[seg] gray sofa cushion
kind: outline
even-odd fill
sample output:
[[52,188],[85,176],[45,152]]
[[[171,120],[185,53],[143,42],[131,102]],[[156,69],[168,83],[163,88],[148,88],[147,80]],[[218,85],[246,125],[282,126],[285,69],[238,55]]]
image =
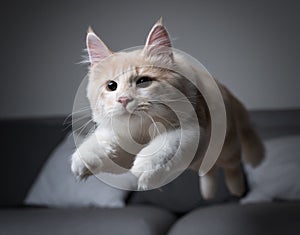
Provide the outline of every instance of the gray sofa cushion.
[[177,221],[168,234],[171,235],[180,235],[184,234],[195,235],[203,234],[216,235],[267,235],[267,234],[278,235],[286,234],[293,235],[299,234],[300,228],[299,217],[300,219],[300,203],[272,203],[268,204],[259,204],[247,205],[231,204],[200,208],[188,214]]
[[76,148],[72,134],[70,133],[65,138],[52,153],[43,167],[40,173],[28,194],[25,200],[25,204],[34,205],[41,205],[51,207],[85,207],[89,206],[100,207],[121,207],[125,206],[125,199],[127,198],[128,192],[127,191],[114,188],[102,182],[101,180],[94,176],[89,177],[86,181],[78,181],[72,173],[70,165],[70,159],[72,154]]
[[0,120],[0,127],[1,133],[0,137],[1,149],[1,155],[0,157],[2,166],[4,166],[0,172],[0,186],[1,190],[0,199],[0,206],[9,206],[22,204],[26,194],[41,168],[51,152],[63,138],[66,133],[64,130],[63,123],[65,118],[37,118],[35,119],[26,119],[4,120]]
[[300,109],[293,109],[289,110],[274,110],[258,111],[254,111],[250,112],[251,114],[251,118],[253,125],[256,129],[261,137],[265,140],[282,136],[300,134]]
[[133,234],[154,235],[166,234],[169,228],[175,220],[175,216],[168,212],[157,208],[144,206],[138,207],[129,206],[121,209],[101,209],[97,208],[79,209],[21,209],[12,209],[0,210],[0,234],[21,235],[52,235],[56,234],[71,235],[86,235],[103,234],[107,235],[124,234],[135,235]]
[[271,201],[276,199],[285,200],[300,200],[300,184],[299,180],[300,176],[300,135],[294,135],[292,136],[288,136],[272,139],[265,142],[266,150],[266,157],[262,163],[255,168],[247,165],[246,170],[248,177],[250,191],[246,197],[241,201],[244,203],[251,203],[267,201]]
[[212,200],[203,200],[200,193],[199,182],[199,177],[197,172],[191,170],[187,170],[173,181],[159,189],[155,189],[148,191],[142,192],[135,192],[132,196],[129,201],[132,204],[150,204],[162,207],[167,209],[175,213],[185,213],[190,211],[200,206],[205,206],[216,203],[220,202],[224,202],[230,200],[235,200],[236,198],[230,195],[223,179],[223,175],[221,170],[219,170],[218,175],[218,186],[215,198]]

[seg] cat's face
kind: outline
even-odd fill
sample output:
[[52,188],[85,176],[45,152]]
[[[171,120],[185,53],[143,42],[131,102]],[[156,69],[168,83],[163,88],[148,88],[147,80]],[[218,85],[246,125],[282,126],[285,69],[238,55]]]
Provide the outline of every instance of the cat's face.
[[99,123],[106,117],[116,117],[120,119],[129,115],[147,115],[153,118],[157,117],[170,119],[171,110],[166,103],[181,99],[181,92],[176,92],[177,88],[184,90],[183,86],[180,82],[180,75],[167,68],[171,68],[175,65],[169,37],[165,29],[159,21],[154,26],[150,32],[144,49],[128,52],[121,52],[115,53],[111,52],[99,38],[92,32],[88,33],[87,40],[88,50],[91,64],[87,92],[93,114],[93,120]]

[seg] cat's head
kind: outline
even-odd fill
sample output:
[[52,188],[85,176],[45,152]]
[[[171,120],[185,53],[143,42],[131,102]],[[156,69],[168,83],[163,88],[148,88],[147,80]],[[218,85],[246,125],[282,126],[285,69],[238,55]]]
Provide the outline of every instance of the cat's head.
[[170,116],[170,109],[165,102],[181,99],[179,92],[174,92],[174,88],[185,92],[185,87],[181,81],[181,75],[173,71],[172,68],[176,67],[176,60],[172,50],[170,38],[166,29],[163,25],[160,19],[152,28],[147,38],[144,48],[128,52],[112,52],[91,29],[87,35],[87,46],[89,57],[90,66],[89,75],[89,81],[87,89],[87,94],[92,110],[94,121],[98,123],[105,117],[109,117],[113,116],[121,118],[130,115],[145,113],[153,117],[157,116],[162,117],[166,117]]

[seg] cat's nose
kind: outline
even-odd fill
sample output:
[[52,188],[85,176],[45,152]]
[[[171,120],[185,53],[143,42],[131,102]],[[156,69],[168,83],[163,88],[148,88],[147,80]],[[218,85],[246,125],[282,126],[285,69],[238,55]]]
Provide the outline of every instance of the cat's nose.
[[129,102],[133,100],[131,97],[125,96],[120,96],[122,97],[118,97],[117,101],[121,103],[123,106],[125,108]]

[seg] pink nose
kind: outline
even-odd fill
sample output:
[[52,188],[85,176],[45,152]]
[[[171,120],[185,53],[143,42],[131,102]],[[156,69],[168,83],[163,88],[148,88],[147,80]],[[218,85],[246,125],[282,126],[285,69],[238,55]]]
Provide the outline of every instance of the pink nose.
[[131,97],[126,96],[122,96],[118,98],[117,101],[121,103],[123,106],[125,108],[129,102],[133,100]]

